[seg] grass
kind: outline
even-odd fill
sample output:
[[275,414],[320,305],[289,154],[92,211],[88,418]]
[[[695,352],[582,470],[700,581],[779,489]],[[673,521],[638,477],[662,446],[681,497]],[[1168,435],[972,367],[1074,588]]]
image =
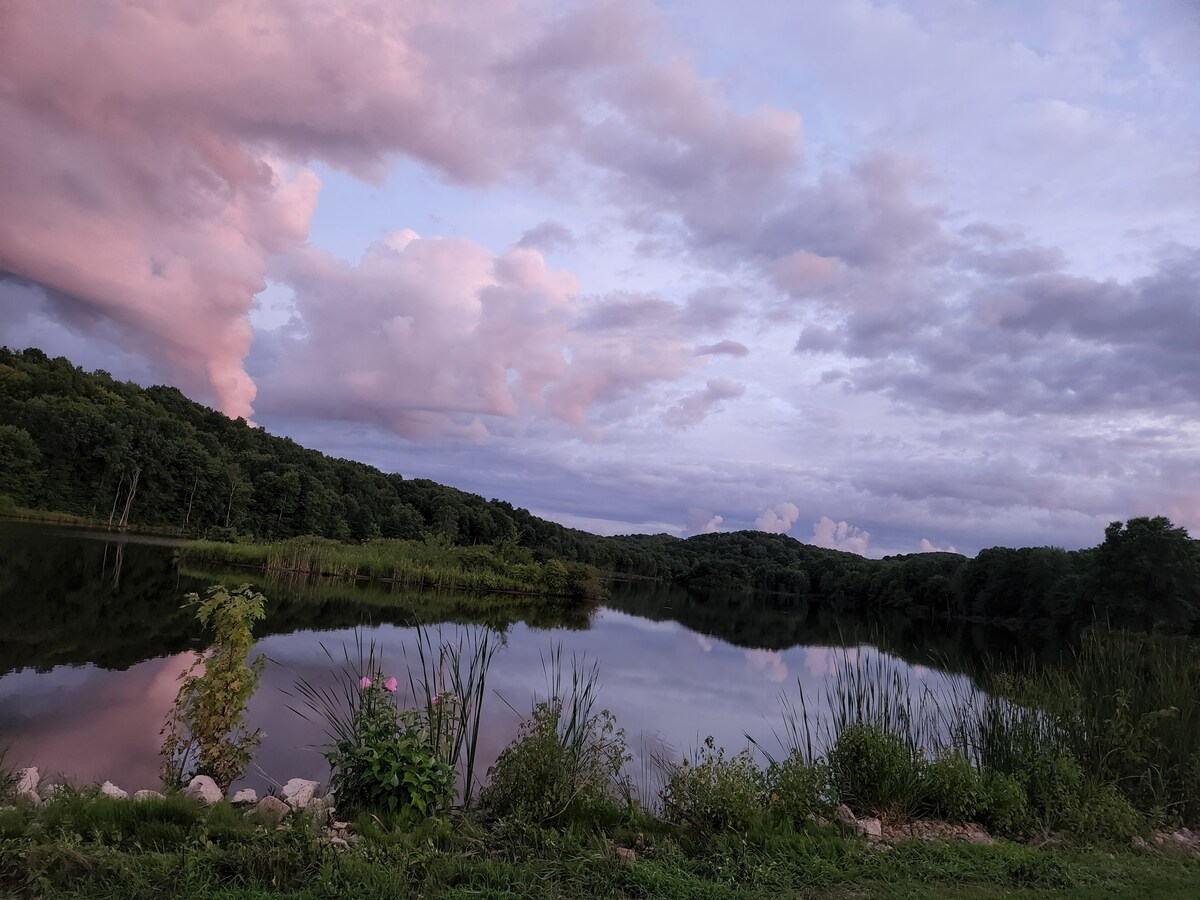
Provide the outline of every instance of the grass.
[[[688,848],[653,819],[634,812],[608,826],[485,826],[473,819],[435,820],[409,825],[369,816],[355,823],[360,842],[348,852],[335,851],[312,821],[295,816],[288,831],[261,826],[224,802],[208,810],[181,795],[141,802],[117,801],[84,792],[67,792],[38,811],[24,805],[0,812],[0,895],[17,897],[156,898],[259,898],[509,897],[686,898],[831,897],[1194,897],[1200,894],[1200,863],[1158,852],[1139,853],[1109,845],[1039,848],[1007,843],[980,847],[962,842],[904,843],[884,852],[821,825],[766,835],[728,835],[700,849]],[[611,848],[639,841],[636,860],[622,863]]]
[[519,548],[500,549],[488,546],[458,547],[433,537],[422,541],[379,539],[363,544],[351,544],[310,536],[269,543],[229,543],[210,541],[191,541],[180,547],[180,560],[193,565],[239,566],[259,569],[268,573],[292,573],[308,577],[321,576],[386,582],[416,588],[451,588],[459,590],[530,594],[593,600],[601,598],[604,592],[595,569],[580,563],[551,560],[538,563],[529,551]]

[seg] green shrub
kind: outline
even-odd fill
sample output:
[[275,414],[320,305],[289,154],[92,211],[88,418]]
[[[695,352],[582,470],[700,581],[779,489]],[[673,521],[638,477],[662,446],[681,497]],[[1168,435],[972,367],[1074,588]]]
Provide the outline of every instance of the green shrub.
[[1101,785],[1087,800],[1080,813],[1078,829],[1082,834],[1097,836],[1125,842],[1146,830],[1146,821],[1130,802],[1113,784]]
[[1066,750],[1046,749],[1034,754],[1023,773],[1025,777],[1031,815],[1047,830],[1070,829],[1078,827],[1081,818],[1084,780],[1081,768],[1077,760]]
[[981,789],[980,775],[962,754],[953,753],[934,760],[923,768],[921,783],[921,812],[946,821],[961,822],[972,818],[978,813]]
[[727,830],[743,831],[762,812],[768,780],[747,749],[727,758],[723,748],[717,748],[710,735],[692,760],[684,759],[669,772],[662,794],[664,813],[667,820],[686,826],[698,832],[709,833]]
[[586,811],[613,804],[627,755],[624,732],[615,727],[615,720],[607,710],[578,719],[564,715],[564,702],[557,695],[549,701],[537,704],[512,743],[504,749],[488,772],[489,783],[480,794],[480,805],[489,816],[514,818],[535,823],[576,819]]
[[794,752],[780,762],[772,761],[765,774],[768,811],[777,819],[790,822],[794,825],[800,825],[812,814],[818,814],[824,807],[822,793],[828,776],[822,766],[808,765],[802,754]]
[[209,775],[224,792],[244,772],[261,741],[261,729],[248,730],[244,711],[258,684],[265,658],[261,655],[248,665],[246,659],[253,646],[252,625],[265,617],[263,596],[244,584],[233,590],[217,584],[209,588],[203,600],[196,593],[185,596],[185,603],[196,607],[196,620],[214,631],[214,641],[207,655],[198,654],[189,669],[181,675],[180,687],[163,729],[164,742],[161,748],[163,782],[170,786],[182,783],[194,775]]
[[454,797],[454,769],[440,758],[422,714],[415,711],[399,711],[390,697],[396,686],[396,679],[385,680],[381,672],[376,671],[362,679],[356,703],[344,728],[332,748],[325,755],[332,769],[331,785],[340,803],[351,809],[429,815],[449,806]]
[[861,813],[870,813],[890,817],[910,816],[917,808],[920,800],[920,768],[907,744],[897,736],[874,726],[855,724],[842,730],[828,756],[830,783],[835,799]]
[[1024,833],[1029,824],[1029,804],[1026,789],[1018,780],[1008,774],[992,771],[983,776],[979,798],[979,814],[988,828],[999,834],[1014,836]]

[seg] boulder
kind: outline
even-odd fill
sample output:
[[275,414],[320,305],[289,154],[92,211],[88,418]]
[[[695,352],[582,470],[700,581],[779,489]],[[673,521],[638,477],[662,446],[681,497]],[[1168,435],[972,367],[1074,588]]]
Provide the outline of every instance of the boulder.
[[278,824],[289,814],[289,806],[278,798],[271,796],[265,796],[253,808],[247,811],[247,817],[252,815],[258,818],[265,824]]
[[283,788],[283,797],[290,806],[295,809],[305,809],[316,795],[319,788],[319,783],[315,781],[297,778],[293,778],[286,783]]
[[17,778],[17,783],[16,790],[17,794],[26,796],[31,795],[36,795],[40,780],[39,770],[35,767],[29,767],[18,770],[16,774]]
[[222,791],[210,777],[202,775],[194,777],[185,790],[185,795],[201,801],[206,805],[212,805],[221,801],[224,795]]
[[245,804],[253,804],[257,803],[258,799],[255,789],[244,788],[236,792],[232,797],[231,802],[236,805]]
[[111,782],[106,780],[99,788],[99,793],[103,796],[115,799],[128,799],[129,795],[128,792],[120,788]]
[[144,789],[134,792],[133,799],[138,802],[155,799],[165,799],[165,796],[161,793],[157,791],[148,789]]

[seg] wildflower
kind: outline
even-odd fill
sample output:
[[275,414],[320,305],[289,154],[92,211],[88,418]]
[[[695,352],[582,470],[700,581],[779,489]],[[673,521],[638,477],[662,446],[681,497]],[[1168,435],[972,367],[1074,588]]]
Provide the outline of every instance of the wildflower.
[[430,704],[436,706],[440,699],[440,695],[433,695],[430,699]]
[[398,682],[395,677],[389,677],[384,684],[385,690],[393,693],[397,690]]
[[366,676],[363,676],[359,683],[361,689],[366,689],[370,687],[372,683],[370,678]]

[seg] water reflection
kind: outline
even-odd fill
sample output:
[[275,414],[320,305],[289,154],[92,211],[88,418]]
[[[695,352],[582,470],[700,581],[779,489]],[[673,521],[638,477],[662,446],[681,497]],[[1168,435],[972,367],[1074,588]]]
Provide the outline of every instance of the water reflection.
[[[299,676],[317,684],[333,677],[322,643],[340,658],[342,645],[354,646],[356,624],[369,622],[362,636],[379,644],[386,666],[404,682],[405,653],[414,653],[413,621],[483,621],[503,631],[505,645],[493,659],[479,755],[485,767],[516,732],[519,716],[545,688],[543,657],[560,641],[565,655],[601,662],[601,705],[613,710],[636,756],[646,745],[643,734],[679,752],[693,748],[708,734],[730,749],[744,746],[747,732],[769,744],[782,725],[778,692],[801,686],[815,696],[846,646],[865,663],[885,652],[913,663],[911,674],[938,692],[962,681],[971,668],[987,637],[979,630],[930,629],[927,623],[900,621],[870,625],[840,617],[816,605],[737,604],[639,585],[618,587],[610,607],[588,614],[510,598],[483,606],[469,595],[404,594],[334,585],[289,585],[265,584],[271,606],[258,649],[271,660],[249,708],[249,720],[266,734],[246,783],[260,790],[293,777],[327,778],[327,765],[312,745],[323,742],[320,726],[293,713],[286,692]],[[179,608],[181,594],[202,589],[214,575],[178,572],[170,547],[133,543],[116,546],[73,533],[0,523],[0,673],[0,742],[11,745],[10,760],[85,783],[108,778],[128,789],[157,786],[161,725],[200,636],[189,611]]]

